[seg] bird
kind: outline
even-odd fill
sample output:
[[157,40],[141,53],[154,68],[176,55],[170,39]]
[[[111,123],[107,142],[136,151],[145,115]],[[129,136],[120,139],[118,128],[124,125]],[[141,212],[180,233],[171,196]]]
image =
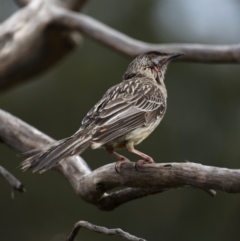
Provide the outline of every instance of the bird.
[[152,133],[162,120],[166,111],[167,105],[167,90],[164,82],[164,78],[169,62],[173,59],[184,55],[184,53],[176,52],[170,53],[166,53],[155,51],[150,51],[139,55],[131,62],[123,76],[122,82],[108,89],[101,99],[92,107],[82,121],[82,124],[79,130],[71,136],[53,143],[24,153],[28,158],[21,163],[22,170],[32,169],[35,172],[43,172],[55,166],[69,157],[79,155],[84,152],[87,148],[91,147],[92,149],[105,148],[105,151],[117,159],[115,166],[116,172],[120,173],[121,165],[130,160],[115,151],[125,149],[143,158],[135,163],[135,167],[137,171],[141,165],[154,163],[153,158],[142,152],[136,150],[134,146],[136,146]]

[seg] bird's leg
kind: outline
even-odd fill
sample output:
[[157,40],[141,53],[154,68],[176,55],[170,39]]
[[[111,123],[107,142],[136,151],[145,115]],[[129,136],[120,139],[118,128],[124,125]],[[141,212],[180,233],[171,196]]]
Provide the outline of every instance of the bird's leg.
[[119,169],[122,164],[122,163],[127,162],[129,162],[129,160],[125,157],[115,152],[113,148],[112,148],[106,147],[108,148],[105,148],[107,152],[108,153],[114,157],[117,158],[118,161],[116,162],[115,167],[116,172],[120,174],[120,173]]
[[134,148],[133,143],[129,142],[128,144],[127,142],[126,148],[129,152],[133,153],[143,158],[145,160],[140,160],[136,162],[135,167],[135,168],[138,172],[138,167],[144,165],[142,164],[150,163],[148,164],[154,163],[154,162],[153,158],[139,151]]

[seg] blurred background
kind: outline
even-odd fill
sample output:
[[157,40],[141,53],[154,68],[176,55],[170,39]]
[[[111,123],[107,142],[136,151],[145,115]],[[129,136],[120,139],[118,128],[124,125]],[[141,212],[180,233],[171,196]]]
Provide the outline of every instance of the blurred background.
[[[0,231],[0,240],[49,241],[57,241],[64,240],[77,220],[86,220],[95,224],[110,228],[119,227],[128,232],[148,240],[222,241],[240,240],[240,195],[218,192],[216,197],[212,198],[202,191],[191,189],[175,190],[130,202],[110,212],[101,211],[77,197],[70,186],[58,172],[50,171],[40,175],[29,172],[22,173],[18,166],[23,159],[16,157],[16,152],[4,145],[0,145],[0,164],[9,170],[26,185],[27,194],[16,194],[15,202],[10,200],[10,188],[4,179],[0,178],[1,200]],[[139,146],[140,150],[149,154],[158,162],[181,162],[185,160],[219,167],[240,168],[240,67],[236,64],[227,65],[186,63],[175,63],[169,66],[166,78],[166,83],[168,90],[168,109],[164,119],[155,132]],[[108,88],[120,81],[130,59],[89,39],[85,38],[82,46],[67,57],[55,68],[41,76],[1,94],[0,99],[0,107],[18,117],[56,139],[64,138],[74,133],[79,127],[82,119],[90,108],[98,101]],[[169,0],[124,0],[90,0],[84,8],[85,13],[134,38],[153,43],[191,43],[230,44],[239,43],[240,35],[240,1],[236,0],[183,0],[179,1]],[[82,155],[92,169],[114,161],[104,150],[93,151],[89,149]],[[2,22],[18,9],[12,0],[0,0],[0,21]],[[121,240],[116,238],[81,230],[76,240]],[[136,156],[127,154],[132,161],[137,161]]]

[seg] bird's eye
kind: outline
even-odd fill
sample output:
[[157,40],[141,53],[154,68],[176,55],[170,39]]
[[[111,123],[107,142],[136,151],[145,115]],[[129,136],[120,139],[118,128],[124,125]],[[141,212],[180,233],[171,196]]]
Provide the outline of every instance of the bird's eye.
[[153,53],[151,54],[150,55],[151,58],[156,58],[156,54]]

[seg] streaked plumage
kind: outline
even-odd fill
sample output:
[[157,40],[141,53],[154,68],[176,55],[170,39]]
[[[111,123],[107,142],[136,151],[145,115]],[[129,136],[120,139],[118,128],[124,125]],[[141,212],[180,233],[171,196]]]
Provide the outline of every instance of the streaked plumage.
[[[65,159],[70,156],[79,155],[89,147],[93,149],[103,147],[112,155],[118,159],[116,166],[117,172],[120,165],[125,161],[129,161],[124,157],[119,155],[113,150],[127,148],[127,150],[143,157],[146,162],[151,163],[153,162],[152,158],[134,149],[134,145],[138,144],[150,134],[158,125],[164,116],[166,109],[166,105],[167,93],[164,82],[164,76],[169,60],[182,54],[178,53],[170,54],[160,53],[154,51],[139,56],[131,62],[123,78],[122,82],[110,88],[101,99],[87,114],[83,120],[81,128],[71,137],[58,141],[52,144],[26,153],[30,157],[21,164],[23,169],[33,168],[33,171],[38,171],[42,172],[49,169],[60,161]],[[140,161],[138,165],[144,164],[144,161]]]

